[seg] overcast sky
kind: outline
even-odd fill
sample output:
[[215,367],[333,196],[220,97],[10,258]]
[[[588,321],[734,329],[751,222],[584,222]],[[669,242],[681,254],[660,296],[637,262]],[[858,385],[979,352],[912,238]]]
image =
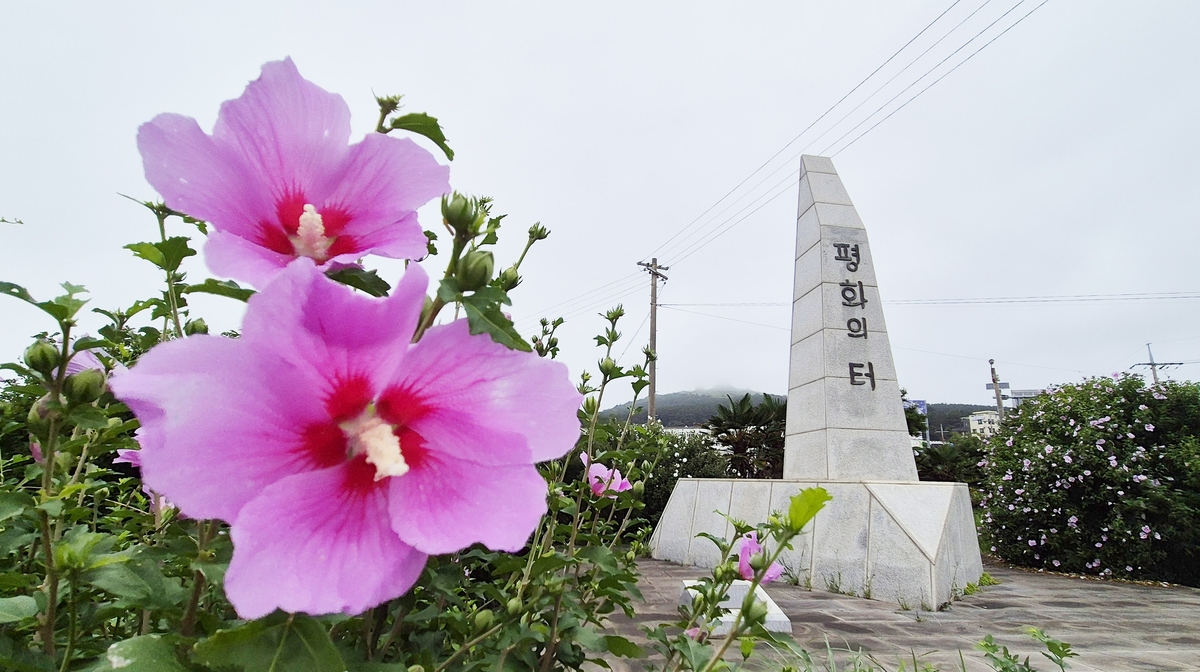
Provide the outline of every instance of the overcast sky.
[[[902,303],[920,299],[1198,292],[1200,148],[1200,2],[1052,0],[849,147],[858,136],[1040,4],[1041,0],[893,2],[649,3],[153,2],[0,2],[0,216],[25,222],[0,225],[0,276],[47,298],[64,279],[89,287],[96,306],[116,307],[157,290],[158,275],[120,246],[156,236],[153,219],[118,193],[151,200],[134,141],[138,125],[165,111],[191,115],[210,130],[221,101],[238,96],[264,62],[291,55],[304,76],[348,100],[359,137],[374,125],[373,93],[404,93],[407,109],[439,116],[455,151],[450,182],[461,191],[492,196],[510,224],[497,263],[509,262],[530,223],[539,220],[554,232],[530,254],[512,312],[528,334],[541,316],[567,315],[562,358],[575,374],[595,361],[596,311],[623,301],[630,359],[645,342],[649,283],[634,264],[656,253],[671,270],[660,300],[667,304],[766,303],[762,306],[675,306],[659,310],[660,392],[726,386],[783,393],[786,389],[796,207],[798,151],[831,156],[869,231],[899,377],[913,398],[987,404],[988,357],[1017,389],[1118,372],[1145,360],[1148,341],[1162,361],[1200,361],[1200,302],[1194,299],[964,305]],[[0,305],[0,360],[17,358],[31,334],[51,327],[33,309],[10,299]],[[949,7],[942,18],[725,201],[719,201]],[[216,297],[193,303],[218,330],[237,326],[240,306]],[[207,273],[197,257],[187,269],[195,281]],[[435,210],[422,211],[425,227],[441,226]],[[1194,379],[1198,367],[1189,363],[1172,374]],[[394,281],[398,265],[377,264]]]

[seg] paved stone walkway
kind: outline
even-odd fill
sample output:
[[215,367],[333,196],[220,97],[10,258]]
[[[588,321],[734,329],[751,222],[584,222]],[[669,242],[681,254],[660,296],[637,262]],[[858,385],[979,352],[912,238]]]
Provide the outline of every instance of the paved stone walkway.
[[[1002,583],[966,597],[942,612],[904,611],[896,604],[850,597],[778,583],[768,586],[767,591],[792,621],[794,640],[812,652],[825,652],[827,642],[836,648],[865,651],[893,670],[901,656],[908,658],[911,670],[911,649],[922,664],[928,662],[944,671],[959,670],[959,649],[965,654],[968,670],[989,670],[974,645],[988,633],[1012,651],[1031,656],[1030,661],[1038,670],[1058,669],[1038,653],[1041,646],[1024,634],[1024,627],[1037,626],[1056,638],[1070,643],[1081,656],[1072,660],[1071,670],[1114,672],[1161,670],[1200,671],[1200,589],[1095,581],[1023,571],[992,565],[984,569]],[[621,619],[613,623],[613,630],[643,643],[638,625],[674,620],[682,580],[698,578],[704,570],[646,559],[638,564],[643,577],[639,585],[647,602],[639,606],[636,620]]]

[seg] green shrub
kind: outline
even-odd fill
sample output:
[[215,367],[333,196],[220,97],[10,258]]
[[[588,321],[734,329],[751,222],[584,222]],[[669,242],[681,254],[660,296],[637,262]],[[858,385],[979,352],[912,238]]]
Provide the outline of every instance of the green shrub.
[[[692,431],[680,433],[668,432],[656,424],[649,429],[637,426],[636,431],[661,435],[665,450],[651,476],[647,477],[643,501],[646,507],[640,514],[652,526],[656,525],[679,478],[728,478],[729,456],[714,444],[710,435],[704,432]],[[643,458],[653,462],[653,457],[648,455]],[[642,445],[652,445],[651,441],[644,441]]]
[[923,481],[941,481],[962,482],[975,487],[982,478],[981,462],[984,454],[984,441],[976,435],[955,433],[947,441],[940,444],[928,444],[923,448],[914,450],[919,479]]
[[1066,384],[1025,403],[1005,420],[999,433],[989,441],[984,457],[983,520],[995,543],[991,550],[1012,563],[1055,570],[1200,585],[1200,388],[1171,381],[1148,387],[1140,376],[1124,375],[1113,378],[1092,378],[1076,384]]

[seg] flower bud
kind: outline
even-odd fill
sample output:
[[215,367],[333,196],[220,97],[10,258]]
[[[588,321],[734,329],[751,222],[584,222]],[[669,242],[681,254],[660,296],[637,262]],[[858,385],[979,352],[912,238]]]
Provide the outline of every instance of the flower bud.
[[54,345],[43,339],[39,339],[24,352],[24,362],[29,368],[42,374],[47,375],[58,366],[60,359],[60,352]]
[[507,614],[514,615],[520,611],[522,607],[521,600],[517,596],[507,600],[506,607]]
[[73,405],[90,403],[98,399],[104,391],[106,379],[105,373],[97,369],[86,369],[80,372],[67,376],[64,382],[63,391],[69,403]]
[[501,286],[505,291],[509,291],[515,288],[521,283],[522,279],[518,274],[517,270],[513,267],[506,268],[500,276]]
[[415,664],[407,667],[407,672],[425,672],[425,668],[419,664]]
[[645,486],[645,482],[639,480],[633,484],[632,490],[633,494],[636,498],[640,498],[644,494]]
[[602,375],[606,377],[610,377],[618,371],[617,363],[610,357],[607,357],[599,362],[598,367]]
[[205,321],[201,318],[187,321],[184,326],[184,331],[186,335],[190,336],[198,334],[209,334],[209,329]]
[[441,206],[442,213],[446,222],[458,235],[472,235],[476,233],[483,219],[483,214],[474,200],[455,192],[450,198],[443,196]]
[[744,615],[744,619],[747,624],[751,625],[764,622],[768,611],[767,605],[762,600],[756,599],[752,594],[748,597],[747,601],[751,603],[747,609],[743,604]]
[[546,239],[549,235],[550,231],[543,226],[539,222],[531,226],[528,233],[531,240],[538,241]]
[[492,278],[494,267],[494,260],[491,252],[476,249],[468,252],[458,261],[456,272],[460,291],[474,291],[486,285]]
[[767,558],[765,553],[754,553],[749,559],[749,564],[752,569],[756,570],[761,570],[766,566]]
[[36,401],[31,407],[26,419],[26,423],[29,430],[36,435],[40,435],[49,425],[52,420],[61,417],[60,406],[47,394]]
[[489,609],[483,609],[476,613],[474,621],[475,627],[477,630],[482,631],[487,630],[492,624],[494,620],[494,613]]

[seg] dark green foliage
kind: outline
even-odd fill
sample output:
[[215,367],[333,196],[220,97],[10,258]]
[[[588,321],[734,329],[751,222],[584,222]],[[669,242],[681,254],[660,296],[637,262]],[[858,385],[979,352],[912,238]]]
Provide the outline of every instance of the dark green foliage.
[[926,447],[914,450],[919,478],[923,481],[939,481],[962,482],[975,487],[982,478],[982,470],[979,464],[983,458],[984,441],[976,435],[955,433],[946,442],[930,443]]
[[919,437],[923,436],[928,426],[928,422],[926,417],[920,413],[916,405],[910,405],[907,395],[907,390],[903,388],[900,391],[907,428],[908,433],[912,436]]
[[729,452],[729,475],[736,478],[782,478],[783,466],[783,448],[786,417],[786,401],[781,402],[764,393],[762,403],[754,405],[748,393],[736,401],[728,396],[729,406],[719,405],[716,414],[708,419],[704,427],[710,431],[715,440]]
[[1025,403],[1004,421],[999,434],[990,440],[985,451],[984,521],[995,542],[994,552],[1013,563],[1055,570],[1168,581],[1200,586],[1200,390],[1194,385],[1172,382],[1148,386],[1138,375],[1094,379],[1062,386]]

